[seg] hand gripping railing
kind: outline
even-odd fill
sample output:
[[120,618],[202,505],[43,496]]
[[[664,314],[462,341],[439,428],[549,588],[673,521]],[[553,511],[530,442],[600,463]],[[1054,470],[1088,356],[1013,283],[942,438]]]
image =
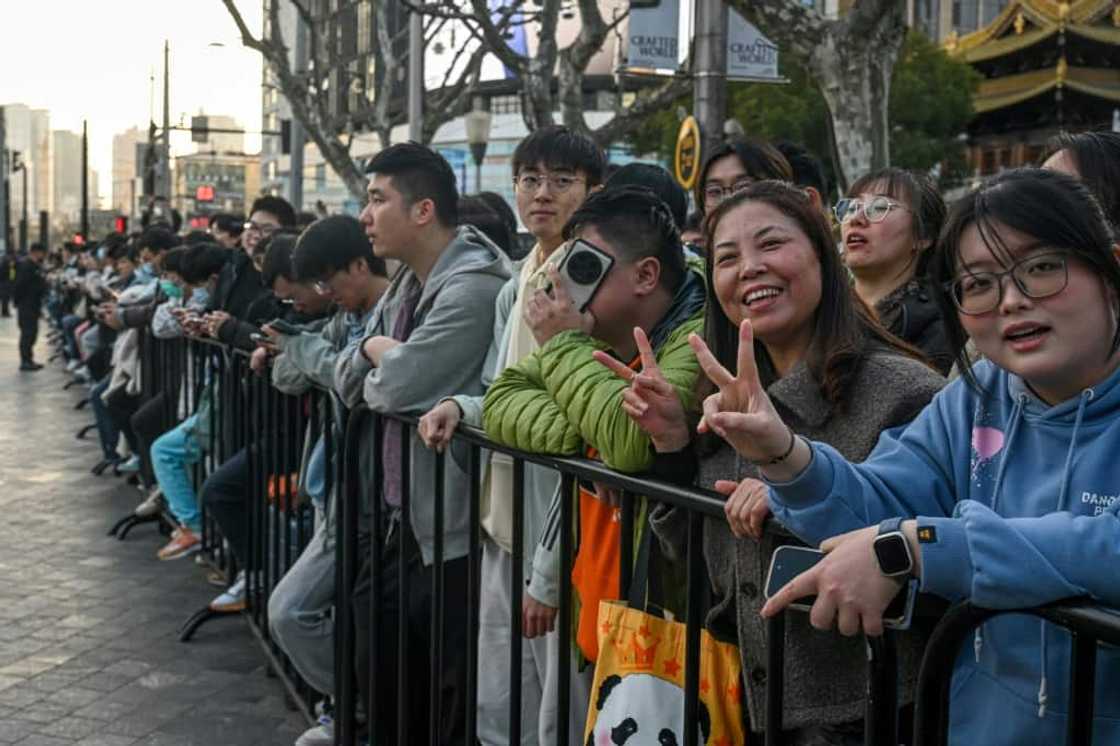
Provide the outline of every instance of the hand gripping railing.
[[[559,653],[557,699],[557,744],[580,742],[583,734],[571,734],[568,721],[572,646],[566,631],[573,629],[573,605],[570,582],[574,548],[572,533],[576,480],[589,480],[623,492],[619,573],[622,592],[630,585],[634,557],[633,530],[637,495],[681,508],[687,513],[686,645],[684,715],[685,733],[697,733],[700,678],[700,638],[710,589],[702,549],[704,518],[724,519],[724,499],[714,493],[675,486],[616,472],[597,461],[532,454],[495,444],[481,430],[460,426],[452,441],[467,447],[468,494],[449,497],[469,500],[467,668],[464,732],[473,739],[476,725],[481,538],[479,521],[483,450],[502,452],[513,459],[513,518],[510,619],[509,743],[521,743],[521,714],[521,612],[523,595],[522,558],[527,547],[523,529],[524,465],[539,464],[561,473],[560,534],[560,599],[558,629],[564,630]],[[378,723],[380,694],[388,686],[396,692],[396,733],[383,734],[377,743],[418,743],[408,732],[409,697],[426,697],[433,744],[440,743],[436,735],[442,712],[439,688],[421,693],[410,687],[410,666],[399,665],[395,682],[381,678],[383,656],[405,655],[409,587],[403,569],[397,581],[402,597],[398,604],[400,636],[394,651],[379,646],[381,626],[388,621],[380,611],[382,527],[386,507],[382,504],[380,479],[367,483],[359,467],[359,456],[371,453],[375,474],[380,474],[385,423],[391,420],[402,424],[402,483],[401,524],[408,527],[412,503],[419,499],[433,499],[435,534],[432,565],[439,569],[445,548],[442,534],[447,498],[443,485],[447,455],[435,454],[436,489],[432,496],[410,495],[410,441],[416,418],[372,413],[363,406],[351,413],[345,444],[345,470],[340,509],[336,632],[339,636],[337,676],[336,744],[357,744],[361,730],[357,715],[359,704],[352,665],[356,654],[355,630],[351,613],[351,594],[360,564],[367,559],[371,566],[368,700],[360,703],[369,724]],[[892,637],[869,639],[869,666],[866,744],[897,744],[897,661]],[[781,743],[784,636],[784,617],[771,620],[766,685],[767,711],[767,745]],[[442,640],[441,571],[432,572],[433,597],[431,667],[434,681],[442,653],[437,642]],[[368,550],[359,550],[360,505],[368,502]]]

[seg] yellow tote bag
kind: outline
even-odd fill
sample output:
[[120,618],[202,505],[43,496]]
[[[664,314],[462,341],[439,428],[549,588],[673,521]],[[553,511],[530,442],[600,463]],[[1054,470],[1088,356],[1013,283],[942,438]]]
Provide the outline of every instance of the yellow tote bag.
[[[739,746],[745,743],[742,719],[741,660],[736,646],[716,641],[705,629],[701,633],[699,732],[690,738],[683,738],[686,625],[669,621],[634,608],[621,601],[601,601],[598,614],[598,634],[599,652],[594,675],[584,741],[589,746],[607,746],[620,742],[617,737],[631,736],[636,744],[678,743],[682,746]],[[660,738],[666,729],[673,734],[674,741]]]

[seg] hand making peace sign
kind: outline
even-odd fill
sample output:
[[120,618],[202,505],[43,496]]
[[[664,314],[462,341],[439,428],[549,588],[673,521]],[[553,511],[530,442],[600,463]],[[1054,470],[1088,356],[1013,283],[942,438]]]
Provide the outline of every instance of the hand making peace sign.
[[696,334],[691,335],[689,341],[705,374],[719,389],[703,402],[703,417],[698,428],[700,432],[714,432],[733,446],[742,457],[760,466],[767,476],[773,479],[789,478],[800,472],[809,461],[810,451],[804,441],[796,438],[777,412],[761,383],[754,354],[753,330],[749,321],[745,320],[740,325],[736,372],[732,374],[717,360],[703,340]]
[[650,436],[655,449],[661,453],[675,452],[684,448],[691,440],[683,406],[676,390],[667,380],[659,368],[655,354],[644,331],[639,327],[634,327],[634,337],[642,366],[641,371],[636,371],[606,352],[598,351],[593,353],[595,359],[624,380],[630,382],[630,387],[624,390],[622,396],[622,408],[639,427]]

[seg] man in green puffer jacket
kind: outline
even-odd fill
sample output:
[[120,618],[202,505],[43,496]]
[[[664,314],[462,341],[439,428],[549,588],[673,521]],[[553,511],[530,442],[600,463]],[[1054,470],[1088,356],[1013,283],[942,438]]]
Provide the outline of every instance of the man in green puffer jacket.
[[[582,239],[614,260],[585,308],[579,310],[571,299],[570,284],[551,268],[526,303],[525,317],[542,347],[519,364],[506,369],[490,387],[484,402],[484,424],[488,435],[497,442],[533,452],[561,455],[581,454],[601,459],[608,466],[628,473],[646,470],[653,462],[649,439],[629,418],[622,407],[628,383],[597,361],[595,355],[605,351],[635,369],[641,367],[634,330],[639,327],[650,342],[659,367],[686,407],[690,407],[699,366],[687,343],[688,334],[701,330],[704,295],[702,271],[686,264],[675,222],[665,205],[647,189],[622,187],[593,194],[569,221],[564,237]],[[597,658],[595,623],[599,599],[620,597],[617,574],[620,552],[618,509],[604,489],[581,487],[579,498],[580,544],[571,576],[581,604],[576,641],[588,661]],[[533,586],[556,589],[565,579],[558,578],[559,499],[571,497],[558,495],[533,561]]]

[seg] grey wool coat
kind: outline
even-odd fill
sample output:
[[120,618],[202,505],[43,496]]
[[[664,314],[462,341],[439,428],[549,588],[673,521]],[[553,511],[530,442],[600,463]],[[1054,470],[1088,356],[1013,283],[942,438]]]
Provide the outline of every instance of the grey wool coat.
[[[862,364],[844,402],[834,407],[824,397],[804,362],[769,387],[767,391],[780,415],[796,434],[832,445],[851,461],[862,461],[870,454],[882,431],[908,423],[946,382],[944,378],[921,363],[894,353],[874,352]],[[766,622],[758,615],[764,603],[763,591],[772,553],[780,544],[791,543],[790,536],[767,530],[761,542],[734,536],[725,520],[706,519],[702,546],[713,588],[713,598],[706,624],[718,636],[737,640],[742,661],[746,703],[753,731],[765,731]],[[786,626],[783,730],[856,721],[864,716],[867,663],[863,637],[843,638],[836,632],[822,632],[810,627],[808,612],[789,611]],[[757,477],[757,470],[724,442],[715,453],[700,456],[698,485],[713,490],[715,480]],[[666,554],[683,557],[685,511],[660,504],[651,511],[651,522]],[[900,702],[911,702],[925,636],[915,630],[899,636]]]

